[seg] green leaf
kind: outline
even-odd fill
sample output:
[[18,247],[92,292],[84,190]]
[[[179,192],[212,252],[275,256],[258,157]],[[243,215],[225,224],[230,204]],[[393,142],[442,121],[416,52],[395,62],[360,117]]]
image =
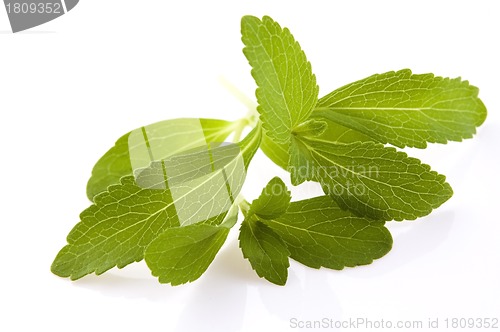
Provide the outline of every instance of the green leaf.
[[288,151],[290,142],[284,143],[278,143],[276,142],[266,134],[264,132],[262,139],[261,145],[260,147],[266,156],[277,165],[286,170],[288,169],[289,152]]
[[273,219],[285,214],[290,204],[291,196],[286,186],[279,177],[274,177],[266,186],[259,197],[251,203],[240,229],[239,241],[244,257],[248,259],[252,267],[258,275],[277,285],[285,285],[287,278],[287,270],[289,266],[289,262],[288,258],[290,254],[286,246],[279,236],[271,229],[258,219]]
[[[338,124],[327,119],[319,118],[314,117],[314,112],[311,117],[313,119],[321,119],[320,123],[326,123],[327,125],[323,132],[320,131],[319,139],[332,142],[345,143],[350,143],[360,141],[371,141],[371,138],[359,132]],[[274,141],[265,134],[264,133],[260,147],[264,154],[276,164],[287,171],[290,158],[290,150],[291,148],[289,143],[278,143]]]
[[294,135],[307,136],[305,137],[312,136],[319,136],[325,132],[328,126],[326,121],[323,121],[314,119],[310,119],[300,124],[293,130],[292,134]]
[[485,106],[478,97],[478,89],[459,78],[452,79],[448,78],[436,77],[432,74],[413,75],[410,70],[406,69],[400,71],[374,75],[347,85],[332,92],[319,100],[314,113],[316,117],[324,117],[365,134],[382,143],[387,143],[400,147],[408,146],[412,147],[425,148],[428,142],[433,143],[447,143],[447,141],[460,141],[467,138],[471,138],[476,131],[476,127],[483,123],[487,114]]
[[353,215],[350,211],[341,210],[329,196],[323,196],[291,203],[287,213],[276,219],[262,221],[280,236],[291,253],[290,257],[307,266],[314,268],[324,267],[339,270],[343,268],[369,264],[388,253],[392,246],[392,236],[384,226],[384,222],[371,220]]
[[95,165],[92,171],[92,174],[87,184],[87,196],[91,202],[97,194],[98,194],[106,190],[110,185],[119,183],[121,177],[132,174],[132,168],[130,161],[128,147],[128,138],[131,132],[129,132],[118,139],[113,147],[102,156]]
[[112,185],[104,192],[95,197],[95,204],[84,211],[80,216],[81,220],[73,229],[67,237],[68,245],[62,248],[55,259],[51,268],[52,272],[61,277],[68,277],[75,280],[93,272],[99,275],[115,266],[121,268],[133,262],[142,260],[145,249],[156,237],[170,227],[180,226],[171,194],[169,190],[143,189],[136,185],[133,176],[128,176],[121,179],[121,183],[117,185]]
[[[163,121],[139,128],[132,132],[139,131],[143,128],[148,131],[153,132],[151,136],[158,136],[158,131],[164,133],[162,142],[156,142],[161,145],[170,142],[175,141],[176,137],[185,137],[189,134],[192,133],[190,144],[182,148],[186,149],[213,142],[223,142],[234,129],[234,123],[222,120],[210,119],[192,119],[182,118]],[[87,185],[87,196],[92,202],[96,195],[106,190],[110,185],[119,183],[121,178],[128,175],[132,175],[132,168],[129,151],[129,138],[131,131],[118,139],[114,146],[101,157],[93,168],[92,173]],[[163,156],[158,156],[158,160],[163,159]]]
[[278,217],[286,212],[290,203],[291,195],[283,181],[278,177],[274,177],[266,186],[263,190],[259,198],[253,201],[247,214],[249,216],[253,214],[257,215],[259,218],[270,219]]
[[248,259],[252,267],[258,275],[275,284],[280,285],[285,285],[287,278],[287,270],[289,266],[289,258],[290,253],[282,239],[270,228],[264,224],[254,215],[244,220],[240,228],[239,242],[244,257]]
[[300,156],[292,159],[300,162],[289,167],[293,179],[320,181],[325,193],[334,198],[341,207],[349,209],[359,215],[381,220],[399,220],[408,219],[412,220],[428,214],[451,197],[453,193],[444,176],[432,171],[428,165],[422,163],[417,159],[409,157],[404,153],[378,143],[370,142],[358,142],[346,144],[334,143],[313,138],[298,137],[295,141],[295,148],[294,153]]
[[256,96],[259,104],[258,109],[266,133],[270,138],[279,143],[285,143],[289,141],[292,130],[298,125],[308,119],[317,102],[318,90],[315,77],[304,53],[287,28],[282,29],[279,25],[269,17],[265,16],[262,20],[252,16],[243,16],[241,23],[242,40],[245,46],[243,51],[252,67],[252,74],[257,84]]
[[[261,130],[258,126],[239,144],[240,152],[228,161],[219,151],[226,151],[227,146],[219,146],[213,149],[206,149],[204,158],[209,155],[208,163],[202,173],[194,173],[190,164],[196,159],[200,159],[201,153],[197,148],[192,156],[188,151],[180,155],[175,155],[165,162],[154,162],[147,168],[137,172],[136,176],[124,176],[119,184],[110,186],[108,190],[94,197],[95,203],[81,214],[81,220],[68,235],[68,244],[59,252],[52,265],[52,272],[63,277],[70,277],[74,280],[93,272],[100,274],[115,266],[121,267],[144,258],[144,251],[152,241],[169,228],[199,223],[218,225],[223,221],[242,185],[245,175],[244,171],[260,144]],[[165,168],[170,172],[165,179]]]
[[199,278],[207,269],[224,243],[231,227],[235,224],[238,212],[238,208],[233,208],[227,215],[225,221],[219,226],[208,225],[203,223],[189,225],[184,227],[177,227],[168,229],[156,238],[147,248],[145,254],[145,260],[153,275],[159,278],[159,283],[169,283],[172,285],[178,285],[193,281]]

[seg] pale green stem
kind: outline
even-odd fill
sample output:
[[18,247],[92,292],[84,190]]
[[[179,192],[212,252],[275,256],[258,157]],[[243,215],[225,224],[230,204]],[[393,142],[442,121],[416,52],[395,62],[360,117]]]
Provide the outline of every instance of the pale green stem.
[[254,127],[257,125],[259,119],[259,115],[257,111],[257,104],[249,98],[240,90],[233,84],[223,77],[218,78],[220,82],[226,89],[232,95],[244,105],[249,109],[245,117],[237,121],[236,122],[236,129],[235,127],[233,142],[239,142],[243,131],[247,126]]
[[[259,115],[257,111],[257,104],[249,98],[240,90],[233,84],[223,77],[221,76],[219,79],[220,83],[238,100],[249,109],[245,117],[235,121],[235,125],[233,138],[233,142],[236,143],[240,141],[242,134],[244,130],[247,126],[254,127],[258,124],[259,119]],[[250,203],[245,200],[244,196],[240,193],[236,199],[236,203],[238,205],[244,216],[246,216],[250,208]]]
[[246,216],[247,215],[249,210],[250,210],[250,203],[244,199],[242,195],[240,195],[240,201],[238,205],[244,216]]
[[238,100],[250,110],[256,110],[257,106],[257,104],[253,101],[234,85],[225,78],[221,76],[219,79],[219,81],[224,87],[229,92]]
[[245,127],[249,125],[249,120],[245,117],[246,118],[242,118],[236,121],[236,126],[234,130],[233,141],[233,143],[236,143],[240,141],[241,139],[242,134]]

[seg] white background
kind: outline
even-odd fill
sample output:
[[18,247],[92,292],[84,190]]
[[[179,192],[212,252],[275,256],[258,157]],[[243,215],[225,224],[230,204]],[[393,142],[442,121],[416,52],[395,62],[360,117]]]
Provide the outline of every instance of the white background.
[[[500,318],[500,221],[498,217],[500,102],[498,34],[500,27],[497,1],[177,1],[83,0],[65,16],[23,33],[12,34],[5,11],[0,6],[0,132],[1,164],[0,236],[1,258],[0,291],[0,331],[294,331],[290,319],[309,320],[330,319],[419,320],[438,319],[443,331],[446,318]],[[411,68],[415,73],[432,72],[441,76],[461,76],[480,88],[480,96],[489,110],[488,118],[473,140],[432,146],[426,150],[408,150],[446,175],[456,195],[429,216],[416,221],[388,224],[394,236],[394,248],[388,255],[371,265],[342,271],[314,270],[292,262],[286,287],[278,287],[258,278],[242,256],[236,240],[237,228],[206,274],[194,283],[178,287],[159,284],[142,262],[98,276],[90,275],[74,283],[51,274],[50,265],[82,210],[89,206],[84,190],[94,162],[124,133],[139,126],[168,118],[194,116],[236,119],[246,114],[246,108],[219,83],[223,76],[253,99],[255,87],[241,49],[239,20],[243,14],[268,15],[291,29],[312,63],[322,95],[346,83],[383,71]],[[251,166],[244,192],[248,200],[254,199],[268,180],[277,174],[288,180],[286,175],[259,153]],[[313,184],[293,189],[296,199],[322,193]]]

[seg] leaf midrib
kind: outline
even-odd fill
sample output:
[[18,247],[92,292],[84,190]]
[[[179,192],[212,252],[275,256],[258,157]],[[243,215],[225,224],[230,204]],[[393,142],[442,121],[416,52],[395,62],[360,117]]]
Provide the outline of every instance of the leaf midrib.
[[[289,130],[291,130],[292,125],[293,126],[291,113],[289,107],[289,106],[284,95],[284,89],[277,73],[276,67],[274,63],[273,59],[262,43],[259,47],[263,49],[264,52],[267,57],[267,60],[272,64],[273,70],[273,74],[272,72],[273,77],[278,83],[280,90],[279,92],[282,100],[286,108],[286,113],[288,116],[288,118],[290,126]],[[266,31],[271,38],[271,34],[266,25],[262,21],[262,25],[266,30]],[[252,24],[251,28],[255,35],[258,35],[258,31],[255,30]],[[254,46],[252,46],[252,48],[257,48]],[[281,39],[280,37],[280,41],[282,41]],[[288,67],[287,65],[287,69],[288,71]]]
[[[315,111],[320,112],[349,110],[350,111],[366,111],[389,110],[409,112],[426,111],[435,111],[458,112],[472,114],[476,114],[476,112],[469,109],[451,108],[441,108],[432,106],[422,107],[395,107],[381,106],[363,107],[341,106],[323,106],[319,107],[315,107]],[[349,116],[349,114],[343,114]]]
[[[256,223],[259,222],[258,220],[249,220],[249,222],[248,226],[250,230],[252,237],[254,238],[258,245],[261,250],[271,263],[272,270],[274,271],[275,275],[279,277],[280,281],[282,279],[280,273],[277,271],[276,270],[274,265],[276,265],[272,263],[275,262],[268,254],[261,244],[261,242],[255,234],[254,232],[254,228],[253,226],[257,227]],[[249,223],[255,223],[254,225],[253,225]]]
[[[385,182],[377,180],[377,179],[366,176],[360,173],[355,172],[337,163],[316,149],[312,148],[310,145],[305,142],[302,142],[308,146],[309,150],[312,152],[311,155],[315,162],[320,165],[319,160],[314,156],[314,152],[326,160],[330,161],[334,165],[350,173],[354,176],[357,176],[358,178],[362,178],[368,181],[372,181],[380,185],[391,188],[399,188],[405,191],[416,195],[420,195],[421,193],[406,188],[399,185],[391,185]],[[331,177],[329,173],[326,173],[329,178],[336,183],[341,184],[337,181],[332,177]],[[376,193],[376,192],[367,186],[368,189],[373,192]],[[382,198],[381,196],[376,194]],[[348,145],[350,144],[345,144]],[[391,172],[386,172],[389,173]]]
[[[318,236],[324,236],[322,237],[332,238],[335,242],[339,246],[350,252],[357,252],[359,251],[351,250],[342,244],[338,242],[338,239],[342,239],[352,241],[361,242],[380,243],[384,243],[384,241],[371,240],[367,239],[358,239],[350,237],[344,236],[339,236],[323,233],[316,231],[311,230],[308,228],[301,228],[297,226],[292,225],[288,223],[282,222],[278,220],[271,220],[269,222],[278,224],[286,228],[290,228],[300,232],[304,232],[309,234],[314,234]],[[359,231],[361,231],[369,227],[374,227],[371,225],[366,225]],[[319,224],[328,223],[332,221],[325,221]],[[310,237],[314,239],[313,235]],[[356,234],[359,232],[357,230]]]

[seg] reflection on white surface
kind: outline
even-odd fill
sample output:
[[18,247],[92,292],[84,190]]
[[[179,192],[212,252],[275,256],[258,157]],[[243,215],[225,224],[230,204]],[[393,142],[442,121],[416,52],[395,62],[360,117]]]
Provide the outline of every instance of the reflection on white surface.
[[149,276],[149,270],[141,264],[120,270],[114,270],[101,276],[89,276],[75,282],[74,286],[96,291],[104,296],[108,296],[130,300],[146,300],[181,307],[180,314],[175,323],[175,331],[183,332],[198,331],[239,331],[253,326],[260,329],[263,323],[261,314],[274,317],[276,326],[288,327],[292,318],[303,319],[310,316],[311,309],[314,308],[315,317],[341,317],[341,307],[329,283],[328,274],[317,270],[311,270],[298,263],[292,262],[286,287],[277,286],[257,277],[247,261],[242,257],[236,238],[233,238],[219,254],[204,276],[194,283],[178,287],[167,285],[160,285],[155,278]]

